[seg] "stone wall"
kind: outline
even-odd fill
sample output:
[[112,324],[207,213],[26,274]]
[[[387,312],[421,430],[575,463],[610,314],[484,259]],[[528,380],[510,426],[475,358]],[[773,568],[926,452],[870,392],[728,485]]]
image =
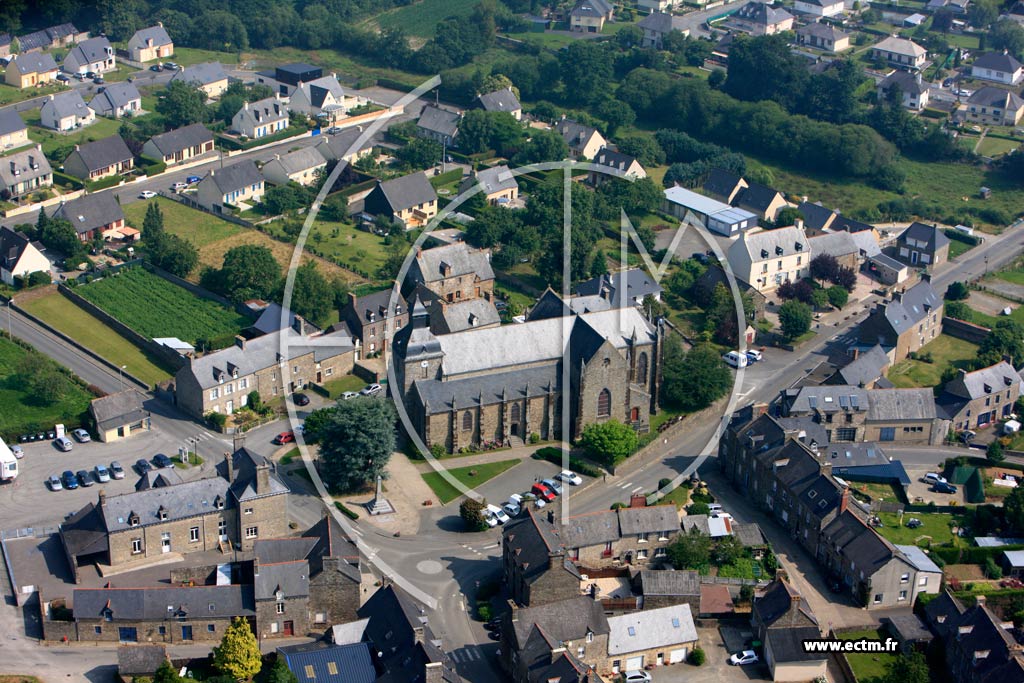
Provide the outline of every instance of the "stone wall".
[[260,638],[272,638],[287,637],[285,622],[291,622],[291,631],[293,636],[304,636],[308,634],[310,629],[309,607],[309,599],[306,596],[287,598],[281,602],[284,606],[282,614],[277,612],[279,602],[273,599],[257,601],[256,605],[257,621]]
[[[311,578],[309,587],[311,612],[310,624],[336,624],[351,621],[357,618],[356,612],[360,605],[360,583],[353,581],[338,570],[339,566],[346,561],[342,558],[323,558],[324,570]],[[323,618],[317,618],[322,614]]]
[[[163,554],[161,537],[166,533],[170,534],[170,552],[184,554],[217,550],[219,546],[219,522],[223,519],[229,540],[237,540],[236,509],[224,508],[186,518],[144,525],[108,534],[110,561],[112,566],[143,558],[157,557]],[[190,529],[198,527],[199,535],[198,541],[190,541]],[[141,548],[139,552],[133,552],[133,542],[141,539]]]
[[[231,617],[213,617],[202,619],[179,620],[175,619],[145,621],[123,620],[105,621],[101,618],[97,619],[84,619],[80,617],[76,619],[78,627],[78,638],[80,642],[117,643],[121,641],[121,628],[134,628],[138,642],[168,643],[197,642],[219,642],[231,621]],[[188,627],[191,627],[191,640],[183,640]]]
[[990,329],[983,326],[944,316],[943,321],[943,331],[950,336],[974,343],[979,344],[987,338],[990,333]]
[[171,568],[169,580],[171,584],[215,585],[216,573],[219,565],[200,565],[178,568]]

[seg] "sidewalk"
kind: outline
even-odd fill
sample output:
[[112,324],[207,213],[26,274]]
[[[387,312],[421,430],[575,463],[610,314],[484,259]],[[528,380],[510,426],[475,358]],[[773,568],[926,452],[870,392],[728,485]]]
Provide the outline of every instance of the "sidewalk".
[[[530,458],[534,452],[545,446],[551,446],[558,447],[557,442],[551,442],[482,452],[471,455],[444,457],[438,461],[443,468],[452,469],[512,459],[523,459]],[[407,456],[403,456],[421,473],[435,471],[430,461],[411,461]]]

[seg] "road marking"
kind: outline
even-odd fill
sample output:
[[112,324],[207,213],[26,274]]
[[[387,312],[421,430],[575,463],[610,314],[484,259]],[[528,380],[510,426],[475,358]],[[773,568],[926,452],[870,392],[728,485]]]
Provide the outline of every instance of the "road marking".
[[638,486],[633,489],[632,489],[631,493],[636,493],[640,491],[645,487],[641,486]]
[[495,548],[499,547],[501,545],[498,543],[493,543],[495,544],[488,545],[483,547],[484,550]]
[[470,659],[479,661],[481,658],[479,651],[475,648],[471,649],[466,649]]
[[617,485],[619,489],[624,489],[633,484],[632,483],[631,481],[627,481]]

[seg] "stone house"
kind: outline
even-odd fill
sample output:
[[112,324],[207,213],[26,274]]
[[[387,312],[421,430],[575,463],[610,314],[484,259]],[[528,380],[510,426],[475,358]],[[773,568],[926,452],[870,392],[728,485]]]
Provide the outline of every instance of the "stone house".
[[554,526],[544,514],[528,507],[523,516],[508,523],[502,528],[502,560],[504,581],[515,604],[526,606],[538,606],[579,596],[581,591],[581,575],[573,562],[568,559],[566,550]]
[[169,59],[174,53],[174,43],[160,21],[157,25],[136,31],[128,42],[128,50],[130,59],[137,62],[147,62],[155,60]]
[[94,111],[86,105],[78,90],[71,90],[54,95],[50,95],[40,108],[40,124],[44,127],[61,132],[65,132],[88,126],[95,122],[96,115]]
[[408,325],[410,312],[407,302],[401,297],[396,298],[394,316],[389,316],[389,305],[393,290],[388,289],[361,296],[349,292],[349,302],[340,312],[341,324],[345,325],[355,343],[355,359],[379,353],[386,357],[392,340],[395,333]]
[[775,289],[784,282],[795,282],[808,276],[812,255],[804,229],[793,226],[767,231],[754,229],[743,233],[729,248],[727,254],[728,262],[737,278],[749,283],[760,292],[767,292]]
[[913,71],[918,70],[924,65],[928,52],[922,47],[910,40],[896,37],[889,36],[872,47],[870,51],[871,60],[884,61],[895,67]]
[[426,139],[433,140],[450,148],[457,147],[458,126],[461,121],[461,113],[427,103],[422,110],[416,126],[417,135]]
[[294,182],[304,186],[309,186],[316,183],[321,174],[326,168],[327,162],[315,148],[306,147],[284,154],[275,154],[274,158],[266,163],[261,170],[262,175],[269,181],[279,186]]
[[414,301],[417,297],[424,308],[428,310],[430,330],[436,335],[444,335],[474,329],[481,329],[500,326],[501,317],[493,302],[483,298],[475,298],[451,303],[439,297],[421,284],[414,291]]
[[144,156],[163,162],[170,166],[187,162],[196,157],[214,151],[214,145],[213,134],[203,124],[197,123],[154,136],[144,144],[142,152]]
[[948,259],[950,240],[937,225],[929,225],[915,221],[897,237],[895,256],[901,261],[913,266],[932,267],[945,263]]
[[43,85],[54,81],[58,73],[58,67],[52,56],[48,53],[34,52],[24,52],[13,56],[6,68],[5,75],[5,82],[9,85],[21,89]]
[[114,49],[106,37],[98,36],[79,43],[69,51],[63,62],[63,71],[66,73],[85,74],[90,72],[99,75],[116,69],[116,58]]
[[592,663],[603,663],[607,658],[610,628],[600,603],[585,595],[558,602],[524,608],[514,605],[502,618],[500,633],[500,664],[515,683],[529,683],[552,680],[581,682],[586,674],[595,668]]
[[438,297],[451,303],[481,298],[490,301],[493,296],[493,290],[495,275],[490,263],[490,255],[488,251],[471,247],[462,241],[451,244],[419,251],[410,268],[407,279],[416,284],[424,286]]
[[519,197],[519,187],[515,177],[506,164],[472,172],[460,183],[459,194],[469,191],[477,185],[481,186],[480,193],[491,206],[507,206]]
[[[323,335],[311,335],[305,332],[304,321],[297,316],[293,327],[272,332],[252,340],[236,337],[236,345],[196,358],[189,358],[187,364],[175,373],[176,405],[187,414],[200,418],[210,411],[231,414],[235,409],[246,406],[249,392],[257,391],[263,401],[271,401],[274,397],[303,389],[309,383],[321,384],[350,372],[353,366],[353,344],[348,334],[341,331]],[[282,335],[287,335],[288,360],[281,357]]]
[[57,49],[69,47],[89,38],[89,31],[80,31],[70,22],[56,25],[28,34],[22,35],[17,38],[19,47],[22,54],[38,50]]
[[827,666],[827,655],[803,652],[802,640],[821,638],[821,629],[810,606],[795,589],[783,578],[779,578],[754,597],[751,620],[756,639],[764,644],[764,658],[774,681],[781,682],[807,681],[825,677]]
[[568,119],[564,117],[554,124],[554,130],[560,134],[568,145],[570,152],[570,157],[574,159],[594,159],[599,151],[607,146],[607,141],[595,128],[581,124],[572,119]]
[[605,308],[591,300],[595,298],[605,301],[609,308],[642,307],[645,299],[649,296],[660,302],[663,288],[641,268],[634,268],[626,271],[620,271],[602,275],[579,283],[576,289],[576,296],[569,303],[575,308],[576,300],[586,300],[586,304],[593,310],[601,310]]
[[107,86],[89,102],[89,107],[99,115],[117,118],[136,115],[141,112],[141,95],[134,84],[128,81],[120,83],[112,83]]
[[287,128],[289,124],[289,111],[285,102],[277,95],[254,102],[245,102],[243,106],[232,118],[231,129],[241,135],[252,139],[256,139],[271,135]]
[[83,180],[95,180],[106,177],[126,173],[134,169],[134,156],[122,138],[118,135],[114,135],[107,138],[75,146],[74,151],[65,159],[64,166],[65,172]]
[[596,33],[601,33],[605,22],[612,19],[614,12],[614,7],[606,0],[578,0],[569,12],[570,30],[575,32]]
[[853,234],[843,231],[818,234],[814,236],[808,236],[808,243],[812,254],[816,257],[823,254],[833,256],[840,266],[849,268],[855,271],[859,269],[862,259],[862,252]]
[[60,534],[64,550],[77,579],[78,568],[93,563],[115,567],[142,561],[156,561],[170,553],[185,554],[217,550],[227,552],[234,547],[248,552],[260,537],[279,537],[287,532],[287,517],[288,489],[279,478],[274,465],[265,458],[241,448],[218,465],[212,475],[197,480],[149,487],[132,493],[108,496],[101,489],[97,503],[86,505],[61,526]]
[[944,656],[944,663],[951,679],[959,683],[991,683],[1024,680],[1024,653],[1014,634],[1011,622],[1003,622],[987,605],[986,595],[976,596],[974,605],[968,608],[947,591],[926,605],[926,620],[931,631],[935,634],[938,647]]
[[125,227],[125,218],[119,202],[115,198],[114,194],[109,192],[98,192],[100,193],[87,194],[63,203],[53,213],[52,218],[62,218],[71,222],[82,241],[88,242],[110,230],[119,230]]
[[35,272],[50,272],[51,268],[50,262],[42,252],[44,248],[41,244],[34,243],[23,233],[3,225],[0,229],[0,279],[9,286],[14,286],[15,277],[25,278]]
[[980,429],[1007,417],[1014,412],[1014,406],[1021,393],[1021,375],[1004,359],[995,365],[969,372],[961,368],[957,376],[945,384],[937,402],[941,413],[949,420],[953,429],[957,431]]
[[692,613],[700,614],[701,580],[700,574],[695,570],[649,569],[640,569],[635,575],[633,581],[634,593],[642,595],[642,609],[655,609],[682,604],[688,604]]
[[7,199],[16,199],[32,193],[38,190],[52,186],[53,175],[52,169],[48,160],[43,153],[40,144],[34,147],[0,158],[0,198]]
[[196,199],[199,204],[215,213],[223,213],[226,208],[259,203],[265,192],[265,180],[259,169],[250,158],[219,169],[211,169],[197,185]]
[[850,35],[829,24],[814,22],[801,27],[796,30],[797,44],[806,47],[814,48],[833,53],[840,53],[850,48]]
[[219,62],[205,62],[182,68],[172,76],[171,82],[181,82],[195,87],[202,91],[208,98],[215,99],[224,93],[227,89],[229,82],[228,76]]
[[858,328],[861,343],[868,345],[880,344],[887,351],[893,364],[905,359],[941,334],[944,302],[931,285],[929,274],[924,273],[918,283],[907,289],[893,293],[890,301],[878,304],[868,317]]
[[18,113],[12,109],[4,109],[0,111],[0,148],[5,152],[10,149],[20,147],[29,143],[27,126]]
[[385,181],[378,180],[376,185],[364,199],[364,212],[372,216],[383,216],[392,222],[400,223],[408,230],[425,226],[437,213],[438,209],[436,192],[423,172],[417,172]]
[[682,604],[608,617],[607,621],[609,628],[607,657],[601,662],[586,662],[594,665],[599,673],[611,675],[633,671],[639,671],[652,666],[658,667],[686,662],[689,654],[697,643],[698,637],[689,604]]

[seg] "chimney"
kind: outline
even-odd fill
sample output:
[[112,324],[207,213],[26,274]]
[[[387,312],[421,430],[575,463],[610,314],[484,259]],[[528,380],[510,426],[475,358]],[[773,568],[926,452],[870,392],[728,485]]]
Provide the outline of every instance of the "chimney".
[[518,620],[518,616],[519,606],[514,600],[510,599],[507,601],[509,607],[511,618],[511,623],[516,623]]
[[901,302],[902,300],[903,291],[901,290],[899,291],[894,291],[892,294],[892,301],[895,302]]
[[957,378],[961,380],[965,380],[967,373],[966,369],[962,368],[959,368],[958,371]]
[[270,480],[269,476],[270,472],[270,467],[268,462],[265,461],[256,467],[256,492],[261,495],[270,492]]
[[350,291],[348,294],[348,298],[349,302],[353,307],[356,305],[357,301],[357,297],[354,293]]
[[547,515],[547,519],[548,523],[553,524],[555,523],[555,515],[554,510],[548,510]]
[[800,230],[804,230],[804,223],[803,219],[799,218],[796,218],[794,222],[795,227]]
[[986,605],[986,596],[984,595],[980,595],[976,596],[976,604],[980,607],[985,607]]
[[234,477],[232,457],[232,453],[226,452],[224,454],[226,470],[227,479],[229,483],[233,481]]
[[776,578],[780,580],[788,582],[789,580],[788,576],[788,572],[783,568],[779,567],[776,571]]
[[754,417],[758,417],[764,415],[768,412],[768,403],[761,402],[753,404],[753,413]]
[[240,335],[235,335],[234,340],[235,346],[244,351],[246,342],[246,338]]
[[304,319],[300,316],[296,314],[292,325],[292,329],[299,334],[305,334],[305,323]]
[[102,488],[98,493],[98,504],[101,508],[105,506],[106,500],[106,496],[105,492]]
[[274,157],[276,161],[277,160],[280,161],[281,157],[279,153],[275,153]]
[[642,508],[647,506],[647,499],[645,494],[640,493],[631,495],[629,506],[631,508]]
[[839,514],[844,513],[847,509],[849,505],[850,495],[850,491],[849,486],[844,486],[841,495],[839,506]]
[[852,360],[857,360],[859,356],[859,349],[855,348],[851,348],[850,351],[849,355],[851,356]]

